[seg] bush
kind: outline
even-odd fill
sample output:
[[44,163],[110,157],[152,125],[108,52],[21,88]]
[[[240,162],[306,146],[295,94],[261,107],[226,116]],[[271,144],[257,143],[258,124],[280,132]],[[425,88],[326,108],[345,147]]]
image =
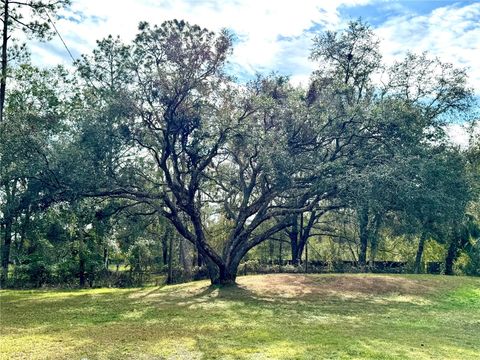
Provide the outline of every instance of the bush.
[[12,287],[41,287],[45,285],[52,285],[56,283],[54,276],[53,266],[47,264],[43,261],[33,261],[29,263],[15,266],[13,272],[11,282]]
[[461,267],[462,271],[467,275],[476,276],[480,276],[480,239],[477,239],[472,245],[467,252],[467,253],[469,260],[466,264]]
[[257,260],[247,260],[239,265],[238,272],[238,274],[242,274],[245,275],[253,273],[258,273],[260,270],[260,262]]
[[74,258],[69,258],[59,263],[57,267],[57,276],[59,284],[64,284],[68,285],[73,286],[78,282],[78,278],[77,274],[78,270],[78,263]]
[[209,278],[209,274],[208,270],[206,266],[196,266],[192,268],[192,279],[195,280],[200,280],[207,279]]
[[305,269],[304,266],[298,265],[286,264],[286,265],[282,267],[283,272],[290,273],[303,273]]

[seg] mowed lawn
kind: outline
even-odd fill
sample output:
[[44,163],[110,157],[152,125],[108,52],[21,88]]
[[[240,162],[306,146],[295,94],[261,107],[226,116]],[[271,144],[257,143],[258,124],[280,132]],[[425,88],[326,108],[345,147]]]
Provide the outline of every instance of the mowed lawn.
[[58,291],[1,291],[0,359],[320,359],[324,358],[337,359],[480,359],[480,279],[466,277],[382,275],[279,275],[240,276],[237,287],[218,288],[210,287],[206,281],[170,286],[135,289],[105,289]]

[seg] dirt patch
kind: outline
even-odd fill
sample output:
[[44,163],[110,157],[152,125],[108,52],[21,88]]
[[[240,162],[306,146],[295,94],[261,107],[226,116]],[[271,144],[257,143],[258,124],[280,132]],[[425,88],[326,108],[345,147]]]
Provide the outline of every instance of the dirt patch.
[[401,295],[424,295],[434,292],[437,285],[426,279],[414,279],[396,276],[354,275],[311,275],[289,274],[273,274],[271,275],[239,277],[238,282],[239,286],[260,296],[265,296],[289,298],[304,298],[314,295],[350,297],[361,295],[365,296],[386,295],[396,294]]
[[452,289],[452,282],[441,276],[431,277],[395,275],[355,274],[269,274],[261,275],[241,276],[237,278],[237,286],[224,288],[212,287],[208,281],[203,281],[151,289],[146,289],[129,295],[129,298],[163,305],[201,307],[204,303],[223,299],[236,300],[248,297],[274,302],[280,299],[291,301],[316,301],[320,299],[365,300],[382,303],[399,302],[406,302],[418,304],[426,304],[433,295],[448,288]]

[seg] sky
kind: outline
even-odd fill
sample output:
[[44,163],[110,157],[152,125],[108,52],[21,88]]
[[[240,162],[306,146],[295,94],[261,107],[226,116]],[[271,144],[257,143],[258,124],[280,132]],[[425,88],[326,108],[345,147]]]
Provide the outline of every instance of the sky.
[[[62,11],[55,24],[74,57],[91,52],[97,40],[110,35],[118,35],[127,43],[135,37],[139,21],[147,21],[153,24],[161,24],[164,20],[182,19],[214,31],[227,27],[235,36],[236,40],[230,63],[232,70],[239,79],[248,79],[257,72],[266,73],[273,71],[290,76],[292,82],[306,85],[310,73],[319,65],[308,60],[313,37],[325,30],[341,30],[350,21],[360,17],[371,25],[381,41],[381,51],[387,64],[400,60],[408,50],[417,53],[425,51],[457,66],[466,67],[469,75],[469,84],[480,98],[480,1],[419,0],[392,1],[384,0],[73,0],[70,8]],[[71,60],[61,41],[55,38],[47,43],[30,42],[33,61],[41,65],[71,64]],[[452,133],[464,143],[468,138],[459,125],[454,125]]]

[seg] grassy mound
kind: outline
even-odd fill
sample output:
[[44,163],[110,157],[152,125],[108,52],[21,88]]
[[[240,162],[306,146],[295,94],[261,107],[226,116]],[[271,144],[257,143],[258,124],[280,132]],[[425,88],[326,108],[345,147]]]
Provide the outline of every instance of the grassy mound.
[[0,359],[319,359],[323,358],[414,359],[480,359],[480,279],[463,277],[375,275],[286,275],[240,276],[237,287],[215,288],[202,281],[180,285],[137,289],[102,289],[67,291],[0,291],[1,308]]

